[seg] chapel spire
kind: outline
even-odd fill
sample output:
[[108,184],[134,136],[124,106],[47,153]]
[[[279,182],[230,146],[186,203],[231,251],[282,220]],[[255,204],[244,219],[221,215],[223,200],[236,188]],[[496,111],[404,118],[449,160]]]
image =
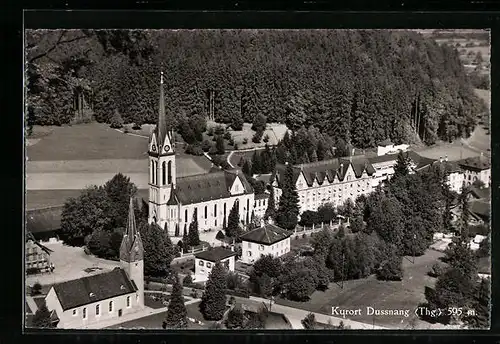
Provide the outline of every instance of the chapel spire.
[[143,259],[143,247],[142,242],[139,231],[137,229],[136,224],[134,207],[133,198],[130,198],[127,225],[126,230],[123,237],[120,249],[120,261],[131,262],[141,260]]

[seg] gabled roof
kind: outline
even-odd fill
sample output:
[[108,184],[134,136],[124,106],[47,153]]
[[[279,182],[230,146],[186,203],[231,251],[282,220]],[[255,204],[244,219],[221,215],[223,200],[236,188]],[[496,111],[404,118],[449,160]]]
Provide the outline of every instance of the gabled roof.
[[133,293],[137,291],[137,287],[131,281],[124,270],[116,267],[113,271],[90,276],[57,284],[53,287],[64,311],[92,303],[112,298],[118,296]]
[[50,249],[43,245],[38,241],[36,239],[31,232],[27,231],[26,232],[26,241],[30,240],[32,241],[45,252],[48,254],[52,253],[54,251]]
[[[376,172],[369,160],[363,156],[354,156],[349,158],[337,158],[293,166],[294,179],[293,182],[295,183],[302,172],[308,186],[312,186],[315,180],[321,185],[324,181],[326,177],[331,184],[336,176],[338,180],[342,180],[351,165],[357,178],[361,177],[364,171],[370,176]],[[278,164],[276,167],[276,173],[278,177],[278,185],[281,186],[281,181],[285,174],[287,165]]]
[[482,155],[478,156],[464,159],[459,161],[458,163],[463,169],[476,171],[483,170],[491,168],[491,163],[490,159]]
[[491,195],[490,192],[490,188],[478,188],[474,186],[471,186],[470,189],[470,193],[474,198],[479,199],[483,199],[487,200],[490,199]]
[[237,169],[230,170],[224,170],[217,172],[180,178],[177,181],[174,192],[177,200],[183,205],[192,204],[223,198],[227,198],[231,196],[230,189],[237,177],[241,180],[243,187],[243,194],[249,194],[254,192],[254,191],[242,172]]
[[212,262],[216,262],[233,256],[236,256],[236,252],[226,249],[222,247],[217,247],[194,254],[196,259],[197,258],[210,261]]
[[55,231],[60,229],[61,222],[62,206],[56,206],[47,208],[30,210],[26,210],[26,228],[29,232],[33,233],[37,233]]
[[283,240],[291,236],[292,233],[273,224],[265,224],[265,225],[243,234],[240,238],[243,241],[247,241],[255,243],[267,245],[271,245],[275,243]]

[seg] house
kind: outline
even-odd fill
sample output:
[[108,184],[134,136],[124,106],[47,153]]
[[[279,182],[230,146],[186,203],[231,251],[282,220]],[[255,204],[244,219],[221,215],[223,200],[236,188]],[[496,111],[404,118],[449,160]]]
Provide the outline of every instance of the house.
[[57,233],[61,225],[61,217],[63,206],[50,207],[37,209],[27,210],[25,215],[26,229],[33,235],[36,240],[44,242],[57,242],[59,239]]
[[281,228],[271,223],[268,223],[261,226],[240,236],[241,241],[242,253],[241,261],[247,264],[252,264],[261,257],[265,255],[271,255],[275,257],[279,257],[289,252],[290,250],[290,237],[292,233]]
[[437,167],[442,169],[446,173],[447,183],[451,191],[453,191],[460,194],[464,183],[464,174],[458,163],[454,161],[448,161],[447,155],[445,158],[440,157],[439,160],[434,161],[432,164],[433,167]]
[[267,193],[263,193],[259,194],[254,195],[254,215],[260,218],[263,218],[268,206],[269,196],[271,196]]
[[136,226],[133,203],[130,198],[127,226],[120,248],[120,266],[111,271],[53,285],[46,296],[45,301],[48,309],[55,312],[59,320],[57,328],[84,328],[89,325],[105,320],[122,317],[123,315],[132,313],[144,308],[144,269],[143,258],[144,252],[141,238]]
[[464,178],[466,185],[470,186],[477,180],[482,181],[486,187],[491,187],[491,160],[482,154],[479,156],[473,157],[461,160],[458,163],[460,167],[464,172]]
[[380,156],[390,154],[396,154],[400,151],[406,151],[409,147],[409,145],[405,144],[396,145],[393,143],[388,139],[386,139],[378,144],[377,151],[377,155]]
[[235,268],[235,258],[237,254],[232,250],[221,247],[216,247],[211,249],[200,252],[195,254],[195,272],[193,282],[206,282],[212,269],[217,261],[220,261],[223,266],[225,266],[228,271],[234,272]]
[[28,274],[43,271],[50,271],[51,264],[50,261],[50,255],[53,251],[43,245],[37,240],[35,238],[31,232],[27,231],[26,233],[25,250],[25,269]]
[[178,237],[187,231],[191,222],[196,218],[199,230],[222,229],[231,209],[235,204],[239,209],[240,221],[245,224],[249,224],[254,204],[254,190],[242,172],[238,169],[232,169],[224,170],[215,168],[205,174],[182,177],[176,177],[176,151],[173,133],[173,120],[167,117],[165,110],[165,99],[163,87],[163,72],[160,81],[160,89],[159,112],[157,124],[150,137],[148,146],[149,168],[149,211],[148,222],[158,224],[161,228],[165,228],[171,236]]

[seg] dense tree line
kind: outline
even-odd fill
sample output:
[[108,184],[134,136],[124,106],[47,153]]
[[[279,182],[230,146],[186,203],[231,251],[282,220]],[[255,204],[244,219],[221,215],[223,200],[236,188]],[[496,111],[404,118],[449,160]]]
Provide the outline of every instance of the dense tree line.
[[198,115],[205,117],[210,113],[219,121],[238,127],[242,121],[253,123],[257,116],[264,116],[268,122],[284,122],[293,130],[314,125],[329,135],[358,147],[369,147],[386,138],[399,142],[422,141],[432,143],[439,138],[449,140],[471,132],[480,103],[473,92],[454,48],[439,45],[417,33],[408,31],[324,30],[301,31],[271,30],[185,30],[171,31],[76,30],[72,31],[28,31],[26,35],[28,60],[28,99],[30,123],[45,124],[69,123],[75,90],[82,89],[91,104],[94,116],[98,121],[109,122],[117,109],[125,122],[152,123],[156,120],[159,70],[165,71],[165,87],[168,93],[166,104],[167,110],[176,119]]

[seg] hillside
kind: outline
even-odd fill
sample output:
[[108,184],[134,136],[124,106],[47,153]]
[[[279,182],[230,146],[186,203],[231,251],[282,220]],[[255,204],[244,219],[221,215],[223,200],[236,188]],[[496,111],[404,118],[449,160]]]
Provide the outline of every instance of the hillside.
[[[56,56],[38,58],[30,63],[29,74],[32,86],[28,96],[31,102],[30,122],[41,124],[69,121],[74,89],[87,96],[95,118],[106,123],[117,110],[126,122],[153,122],[157,113],[159,70],[166,74],[167,110],[174,118],[212,112],[216,121],[230,124],[240,119],[251,123],[256,114],[264,114],[270,122],[285,123],[292,129],[314,125],[336,140],[347,141],[360,148],[370,147],[387,138],[397,142],[423,142],[431,144],[440,139],[449,141],[471,133],[481,106],[472,89],[456,50],[412,31],[358,30],[177,30],[173,31],[85,31],[81,39],[85,44],[57,46],[58,33],[48,31],[45,35],[54,35],[53,39],[37,39],[32,50],[44,51],[37,42],[44,42],[49,47],[55,43],[57,48],[50,52]],[[70,80],[70,84],[50,83],[45,80],[55,77]]]

